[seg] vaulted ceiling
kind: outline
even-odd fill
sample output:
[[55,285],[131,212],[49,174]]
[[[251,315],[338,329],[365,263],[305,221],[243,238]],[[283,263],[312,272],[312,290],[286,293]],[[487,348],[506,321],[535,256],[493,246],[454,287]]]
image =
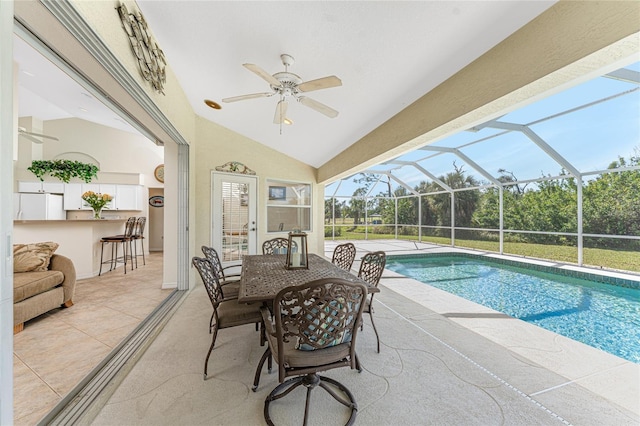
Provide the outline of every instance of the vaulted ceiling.
[[[553,1],[510,1],[488,2],[456,1],[419,1],[277,2],[195,1],[191,2],[138,0],[138,5],[196,113],[203,117],[315,167],[321,166],[469,64],[553,5]],[[36,72],[38,78],[20,73],[20,84],[23,89],[20,102],[21,115],[36,115],[44,120],[74,115],[123,129],[123,124],[115,115],[98,107],[86,108],[79,105],[90,101],[77,90],[73,95],[63,76],[53,72]],[[251,62],[271,74],[285,70],[280,55],[286,53],[296,59],[289,69],[304,81],[335,75],[342,81],[341,86],[305,93],[311,98],[338,111],[338,117],[330,118],[303,104],[290,100],[287,116],[294,124],[280,126],[273,123],[278,96],[250,99],[232,103],[221,102],[223,98],[270,91],[269,83],[241,65]],[[22,69],[43,70],[45,65],[17,44],[15,57]],[[222,105],[222,110],[214,110],[204,104],[206,98]]]
[[[313,166],[319,167],[467,65],[551,6],[553,1],[502,1],[498,2],[440,1],[255,2],[215,1],[185,2],[139,0],[139,7],[197,114]],[[338,111],[337,118],[330,118],[294,100],[289,102],[287,116],[294,124],[279,126],[273,123],[278,96],[223,103],[222,98],[271,91],[268,83],[241,65],[247,63],[255,64],[271,75],[284,70],[280,54],[290,54],[296,60],[289,70],[306,81],[333,75],[341,79],[342,86],[310,92],[305,95]],[[206,98],[222,105],[222,110],[214,110],[203,104]]]

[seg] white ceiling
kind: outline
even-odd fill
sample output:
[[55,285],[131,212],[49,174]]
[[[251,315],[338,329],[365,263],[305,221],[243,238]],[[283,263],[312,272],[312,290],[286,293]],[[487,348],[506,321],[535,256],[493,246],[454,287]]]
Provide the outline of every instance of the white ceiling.
[[42,121],[76,117],[107,126],[134,133],[140,134],[122,118],[103,104],[55,65],[18,37],[14,35],[14,61],[19,65],[18,80],[18,117],[34,117]]
[[[319,167],[497,44],[552,5],[554,1],[291,1],[287,2],[265,1],[172,1],[138,0],[141,11],[196,113],[203,117],[315,167]],[[338,117],[331,119],[301,104],[290,102],[288,114],[295,124],[281,128],[272,122],[278,97],[260,98],[225,104],[221,98],[270,91],[266,82],[243,67],[242,63],[254,63],[271,74],[285,70],[279,57],[284,52],[296,58],[290,70],[305,81],[336,74],[342,81],[343,86],[311,92],[308,96],[339,111]],[[38,98],[57,99],[58,109],[79,117],[78,102],[88,98],[84,95],[77,99],[53,93],[63,85],[48,83],[35,88],[29,86],[20,75],[21,90],[31,90],[35,96],[27,98],[20,97],[20,114],[34,115],[25,104]],[[204,99],[210,99],[222,104],[222,110],[213,110],[204,104]],[[114,127],[121,125],[111,112],[108,119]],[[42,119],[48,119],[52,114],[39,110]],[[61,105],[60,99],[68,100],[70,105]]]

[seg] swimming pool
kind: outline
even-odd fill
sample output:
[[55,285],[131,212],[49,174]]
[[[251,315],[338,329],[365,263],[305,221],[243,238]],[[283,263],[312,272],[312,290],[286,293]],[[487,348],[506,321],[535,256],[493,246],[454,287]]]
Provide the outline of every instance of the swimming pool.
[[562,274],[552,272],[555,268],[540,266],[530,269],[525,264],[512,261],[491,261],[473,255],[449,254],[441,255],[403,256],[388,257],[387,265],[388,269],[480,304],[636,363],[640,363],[640,295],[639,282],[627,280],[609,279],[613,284],[596,281],[607,280],[596,275],[562,270]]

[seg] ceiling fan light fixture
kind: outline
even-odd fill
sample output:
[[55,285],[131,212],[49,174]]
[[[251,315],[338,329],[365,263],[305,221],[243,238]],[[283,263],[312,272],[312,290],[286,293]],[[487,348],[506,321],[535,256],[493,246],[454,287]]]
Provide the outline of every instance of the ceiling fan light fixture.
[[221,105],[214,101],[207,99],[205,99],[204,102],[206,105],[213,109],[220,110],[222,109]]
[[319,102],[305,96],[300,96],[300,93],[304,93],[341,86],[342,82],[339,78],[334,75],[324,77],[308,81],[303,81],[301,77],[293,73],[289,72],[289,67],[294,64],[294,59],[291,55],[283,54],[280,57],[285,68],[285,72],[278,72],[272,75],[257,65],[249,63],[244,63],[243,66],[267,82],[272,90],[271,92],[257,93],[245,95],[223,98],[222,102],[228,103],[262,97],[267,97],[278,95],[280,99],[276,107],[276,111],[273,123],[280,126],[280,131],[282,134],[282,124],[292,125],[293,121],[285,117],[288,98],[293,98],[305,106],[310,108],[330,118],[334,118],[338,116],[338,111]]

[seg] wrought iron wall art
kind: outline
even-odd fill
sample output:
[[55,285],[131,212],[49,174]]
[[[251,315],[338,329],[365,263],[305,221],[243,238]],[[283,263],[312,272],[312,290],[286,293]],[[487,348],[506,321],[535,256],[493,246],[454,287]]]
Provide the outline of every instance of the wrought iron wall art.
[[254,175],[257,173],[242,163],[234,161],[231,162],[228,162],[220,166],[216,166],[215,169],[217,171],[242,174],[249,175]]
[[141,12],[130,13],[122,2],[121,2],[117,8],[124,29],[128,37],[133,53],[137,60],[141,75],[145,80],[150,82],[153,88],[159,93],[164,94],[163,88],[166,81],[166,74],[165,72],[166,62],[163,51],[159,48],[149,31],[145,20]]

